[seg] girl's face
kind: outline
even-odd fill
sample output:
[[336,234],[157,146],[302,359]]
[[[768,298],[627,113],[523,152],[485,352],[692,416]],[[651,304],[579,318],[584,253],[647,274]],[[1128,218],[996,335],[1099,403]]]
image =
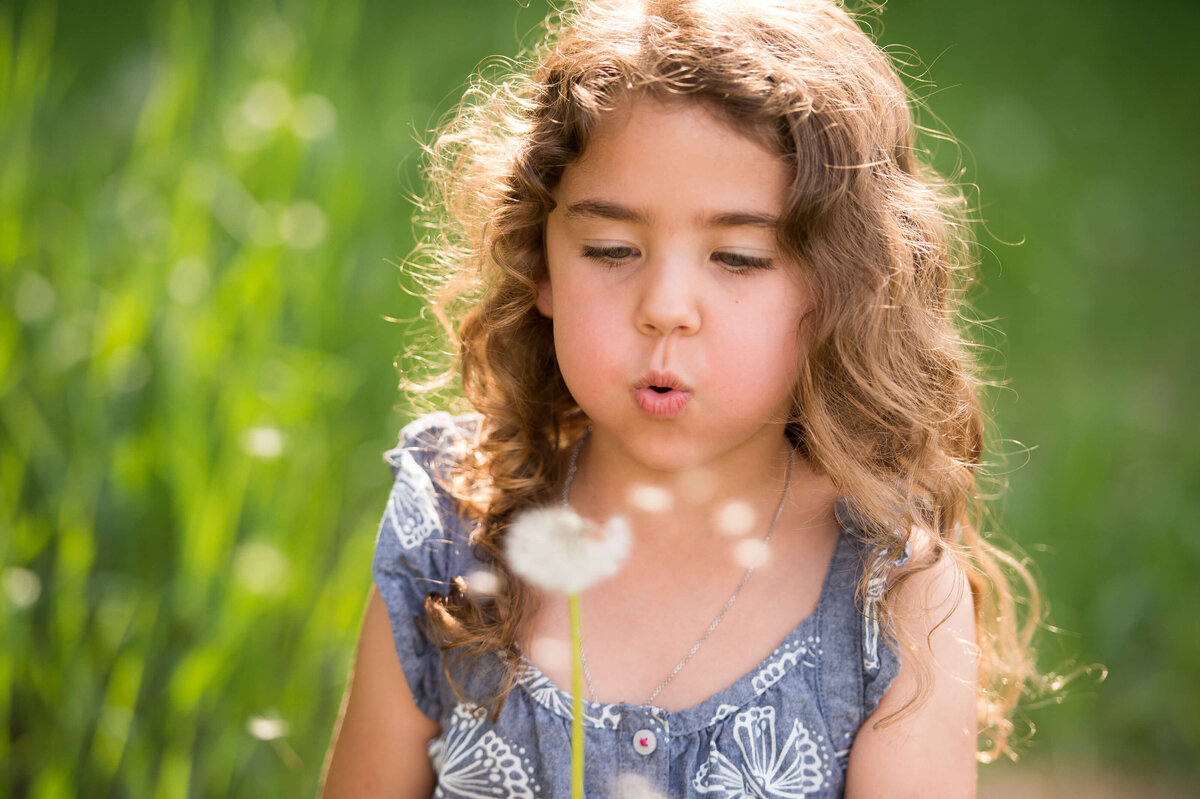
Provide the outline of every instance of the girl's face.
[[545,243],[549,274],[538,294],[537,309],[552,319],[557,358],[568,389],[594,425],[594,444],[653,471],[670,471],[716,464],[733,454],[768,457],[779,453],[802,356],[801,320],[811,308],[811,296],[796,265],[781,254],[774,226],[782,210],[791,174],[778,156],[695,102],[639,97],[602,119],[584,156],[566,170],[554,194],[557,204],[546,223]]

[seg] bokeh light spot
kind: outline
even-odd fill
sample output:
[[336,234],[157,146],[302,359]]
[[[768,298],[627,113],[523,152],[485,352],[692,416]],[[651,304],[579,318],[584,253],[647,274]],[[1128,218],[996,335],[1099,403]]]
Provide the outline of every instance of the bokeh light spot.
[[287,244],[298,249],[310,249],[320,243],[326,235],[327,225],[325,213],[314,203],[309,201],[299,201],[282,210],[278,218],[278,236]]
[[744,539],[733,546],[732,553],[733,559],[736,563],[744,568],[761,567],[767,561],[767,551],[761,541],[753,539]]
[[240,106],[241,115],[253,126],[265,130],[273,130],[290,119],[293,107],[292,97],[285,86],[278,81],[269,79],[256,82],[251,85]]
[[133,392],[139,390],[146,384],[150,376],[152,369],[149,359],[140,349],[130,346],[124,346],[114,351],[108,361],[106,371],[109,385],[114,391]]
[[45,320],[52,314],[56,305],[56,293],[51,283],[42,275],[32,272],[27,272],[21,278],[16,290],[16,316],[25,323],[33,323]]
[[466,578],[470,594],[482,596],[494,595],[500,592],[501,582],[495,573],[487,569],[478,569],[469,573]]
[[645,485],[634,485],[628,491],[628,502],[636,509],[649,513],[662,513],[670,510],[673,505],[673,498],[670,492],[660,487]]
[[3,575],[3,586],[5,595],[13,605],[22,608],[28,607],[34,604],[40,596],[42,591],[42,583],[37,574],[27,569],[18,567],[11,567],[4,570]]
[[263,542],[251,541],[238,546],[234,556],[233,569],[235,578],[247,591],[259,595],[269,595],[278,593],[284,586],[289,570],[289,563],[286,557],[275,547]]
[[531,650],[530,655],[534,661],[540,664],[543,670],[560,671],[570,668],[571,653],[569,643],[548,637],[542,636],[533,639],[531,643]]
[[746,535],[753,530],[757,520],[757,515],[754,509],[746,502],[734,500],[726,502],[719,506],[715,512],[714,521],[719,531],[727,535],[740,537]]
[[240,439],[242,450],[254,457],[266,459],[278,458],[282,453],[285,447],[285,438],[283,433],[280,429],[270,426],[256,426],[244,430]]
[[168,292],[172,299],[183,305],[194,305],[204,297],[208,290],[210,283],[209,271],[205,262],[202,258],[195,256],[188,256],[179,260],[172,269],[168,281]]
[[336,127],[337,117],[336,109],[326,97],[313,93],[302,95],[297,101],[291,123],[293,131],[300,137],[311,140],[321,139],[330,135]]
[[289,726],[286,721],[276,716],[252,716],[247,721],[247,730],[254,737],[260,740],[267,741],[277,740],[286,736],[289,731]]

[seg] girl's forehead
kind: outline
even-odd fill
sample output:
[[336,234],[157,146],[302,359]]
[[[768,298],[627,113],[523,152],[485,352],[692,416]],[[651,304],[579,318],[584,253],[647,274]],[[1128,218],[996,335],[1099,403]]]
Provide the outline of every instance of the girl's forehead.
[[565,170],[559,189],[571,194],[575,188],[593,190],[597,187],[650,188],[655,181],[667,181],[680,187],[719,189],[735,196],[767,196],[781,199],[791,176],[787,161],[757,136],[752,136],[710,104],[686,98],[661,98],[643,95],[630,98],[601,115],[580,158]]

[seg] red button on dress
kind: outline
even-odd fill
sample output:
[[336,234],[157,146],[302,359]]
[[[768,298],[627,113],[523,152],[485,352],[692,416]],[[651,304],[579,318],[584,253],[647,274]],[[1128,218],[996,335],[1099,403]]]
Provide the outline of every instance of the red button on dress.
[[655,751],[657,743],[655,734],[650,730],[645,729],[637,731],[633,738],[633,745],[636,751],[644,756],[648,756]]

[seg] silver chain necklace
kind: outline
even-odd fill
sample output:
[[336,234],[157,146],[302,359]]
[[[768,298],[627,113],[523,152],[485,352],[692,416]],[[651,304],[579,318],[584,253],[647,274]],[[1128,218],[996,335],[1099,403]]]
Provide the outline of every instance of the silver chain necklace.
[[[750,565],[728,600],[704,633],[664,680],[658,686],[643,704],[650,705],[670,682],[689,662],[716,629],[733,605],[763,556],[786,504],[789,495],[793,469],[793,449],[789,448],[784,488],[775,513],[762,541],[758,557]],[[569,491],[577,469],[580,450],[591,429],[589,426],[573,448],[561,494],[561,501],[564,506],[568,504]],[[593,702],[598,701],[587,660],[583,650],[581,629],[580,634],[581,658],[586,682]]]

